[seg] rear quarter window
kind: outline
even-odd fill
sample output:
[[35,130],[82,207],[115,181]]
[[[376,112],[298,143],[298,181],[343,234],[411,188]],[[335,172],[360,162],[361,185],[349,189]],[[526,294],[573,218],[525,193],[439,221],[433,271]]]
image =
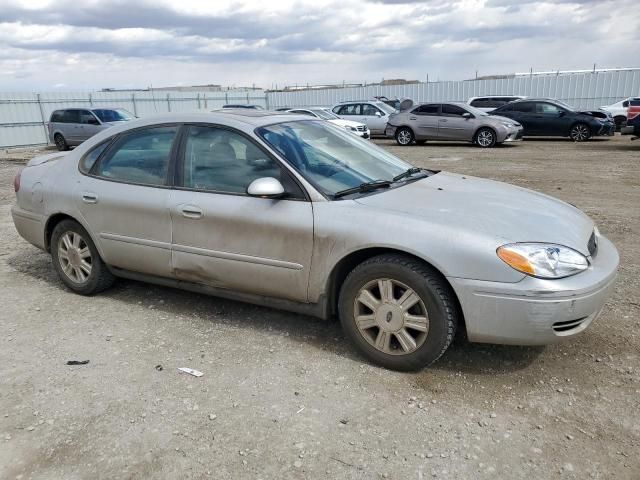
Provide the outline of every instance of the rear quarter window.
[[50,122],[56,122],[58,123],[63,122],[63,111],[58,110],[51,113]]
[[79,170],[84,173],[89,173],[91,169],[102,153],[103,153],[111,140],[103,142],[84,155],[80,161],[79,166]]

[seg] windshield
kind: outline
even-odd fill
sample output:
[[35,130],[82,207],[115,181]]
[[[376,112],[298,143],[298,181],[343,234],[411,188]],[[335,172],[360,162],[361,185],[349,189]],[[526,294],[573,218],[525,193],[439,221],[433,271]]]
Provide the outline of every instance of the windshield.
[[361,185],[362,183],[383,180],[392,181],[394,177],[408,170],[411,166],[377,146],[329,123],[316,120],[307,120],[276,124],[257,129],[258,135],[277,151],[312,184],[327,196],[333,196],[338,192]]
[[489,116],[489,114],[472,106],[468,105],[464,105],[464,108],[475,116]]
[[321,109],[310,109],[310,111],[317,115],[319,117],[325,120],[329,120],[337,119],[341,118],[331,112]]
[[383,102],[375,102],[375,105],[382,110],[388,114],[397,112],[397,110],[389,105]]
[[109,122],[128,121],[132,120],[136,117],[125,109],[92,109],[93,113],[103,122]]

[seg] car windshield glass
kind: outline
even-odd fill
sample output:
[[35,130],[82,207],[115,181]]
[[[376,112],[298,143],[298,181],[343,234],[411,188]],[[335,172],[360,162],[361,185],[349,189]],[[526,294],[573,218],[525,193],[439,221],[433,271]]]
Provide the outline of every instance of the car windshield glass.
[[366,182],[383,181],[393,181],[394,177],[408,170],[411,166],[377,146],[327,122],[315,120],[308,120],[275,124],[257,129],[257,134],[277,151],[311,183],[326,195],[331,196],[346,189],[357,187]]
[[489,114],[481,110],[470,105],[466,105],[462,108],[464,108],[475,116],[488,116]]
[[93,112],[103,122],[108,122],[127,121],[132,120],[136,117],[125,109],[94,109]]
[[310,109],[310,111],[317,115],[319,117],[325,120],[329,120],[337,119],[341,118],[334,114],[329,112],[322,109]]
[[381,102],[377,102],[375,103],[376,107],[377,107],[389,114],[391,113],[395,113],[396,111],[396,109],[385,103]]

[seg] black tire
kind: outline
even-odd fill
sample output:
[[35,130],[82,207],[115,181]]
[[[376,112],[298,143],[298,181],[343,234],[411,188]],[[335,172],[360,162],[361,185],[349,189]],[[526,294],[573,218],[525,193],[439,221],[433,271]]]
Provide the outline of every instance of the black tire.
[[415,140],[415,143],[418,145],[423,145],[428,141],[423,139],[421,140]]
[[[51,238],[51,250],[53,265],[62,282],[71,290],[82,295],[93,295],[108,288],[113,284],[115,277],[109,270],[102,260],[89,234],[80,224],[73,220],[63,220],[55,226]],[[77,269],[70,265],[77,260],[77,252],[86,248],[88,249],[90,272],[88,273],[79,267]],[[64,246],[64,236],[69,240],[69,236],[75,239],[76,234],[79,238],[77,250],[67,249],[68,256],[66,261],[62,253]],[[79,281],[78,272],[86,275],[86,279]],[[65,266],[71,269],[71,273],[65,272]]]
[[[372,258],[357,266],[346,278],[341,288],[339,300],[339,316],[345,334],[361,353],[370,361],[385,368],[402,371],[412,371],[424,368],[439,359],[453,340],[460,315],[454,295],[449,285],[442,279],[441,275],[426,264],[412,257],[396,254],[384,254]],[[378,279],[385,281],[389,280],[413,290],[421,303],[414,305],[420,308],[425,308],[427,331],[423,333],[412,330],[410,326],[403,325],[397,330],[408,330],[416,334],[415,349],[405,354],[398,336],[394,333],[384,333],[392,339],[387,344],[392,348],[395,340],[396,351],[389,347],[390,354],[373,345],[380,337],[383,329],[376,325],[386,321],[390,328],[394,328],[388,311],[382,310],[389,305],[382,300],[377,314],[371,314],[356,312],[356,308],[361,308],[357,297],[368,285],[375,284]],[[356,322],[356,315],[373,315],[372,326],[362,333]],[[402,296],[402,287],[394,284],[391,290],[391,297]],[[402,319],[405,313],[413,315],[411,308],[400,309]],[[385,296],[380,289],[380,300]]]
[[54,136],[54,141],[59,151],[65,151],[69,150],[69,146],[66,141],[66,140],[62,134],[58,133],[57,132]]
[[496,145],[497,137],[496,132],[492,129],[488,127],[481,127],[476,133],[474,137],[474,143],[482,148],[491,148]]
[[591,132],[589,127],[587,124],[579,122],[575,124],[571,127],[569,137],[575,142],[581,142],[589,140],[591,136]]
[[620,131],[625,125],[626,127],[627,119],[625,116],[620,115],[615,117],[614,116],[614,121],[616,129],[616,131]]
[[408,127],[401,127],[396,130],[395,137],[397,143],[401,146],[406,146],[410,145],[414,142],[415,138],[413,131]]

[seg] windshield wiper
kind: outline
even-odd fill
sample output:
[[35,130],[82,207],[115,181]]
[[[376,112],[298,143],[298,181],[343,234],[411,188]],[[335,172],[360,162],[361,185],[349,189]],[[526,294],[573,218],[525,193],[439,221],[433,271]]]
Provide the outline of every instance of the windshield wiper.
[[410,168],[404,172],[394,177],[393,178],[394,183],[395,182],[410,176],[414,175],[414,174],[423,172],[424,171],[420,168],[416,167],[412,167]]
[[388,188],[392,183],[392,181],[386,180],[373,180],[375,181],[365,182],[355,187],[353,187],[339,191],[333,195],[333,198],[337,198],[355,193],[363,193],[375,190],[381,188]]

